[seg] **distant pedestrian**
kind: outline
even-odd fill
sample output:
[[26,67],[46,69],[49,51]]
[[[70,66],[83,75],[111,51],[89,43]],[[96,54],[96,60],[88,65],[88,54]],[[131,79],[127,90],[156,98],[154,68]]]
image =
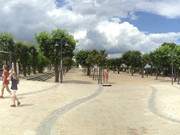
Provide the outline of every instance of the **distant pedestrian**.
[[3,65],[3,69],[2,78],[3,85],[2,86],[0,98],[3,98],[4,92],[5,87],[7,91],[11,96],[11,92],[8,85],[9,85],[9,74],[10,76],[8,65]]
[[17,102],[18,107],[20,104],[20,102],[16,94],[17,89],[18,91],[18,87],[19,79],[17,73],[12,69],[11,73],[10,77],[11,75],[11,85],[12,99],[12,105],[9,106],[14,107],[16,107],[16,100]]
[[109,71],[106,67],[103,72],[103,79],[105,84],[107,84],[109,79]]

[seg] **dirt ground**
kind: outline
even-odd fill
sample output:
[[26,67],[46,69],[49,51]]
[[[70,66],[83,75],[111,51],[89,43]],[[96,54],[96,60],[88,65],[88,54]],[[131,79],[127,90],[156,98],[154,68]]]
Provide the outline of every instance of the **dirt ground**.
[[18,95],[22,103],[20,107],[13,108],[9,107],[11,101],[10,96],[6,93],[5,98],[0,100],[1,109],[0,110],[0,134],[3,135],[180,135],[180,109],[179,105],[180,101],[180,86],[176,85],[172,86],[169,79],[161,78],[155,81],[154,77],[142,78],[137,74],[133,77],[125,73],[116,74],[110,73],[110,79],[111,87],[104,87],[97,85],[97,81],[93,81],[92,78],[85,76],[82,72],[77,69],[73,69],[65,75],[63,84],[52,83],[53,78],[47,82],[38,82],[21,80],[19,86]]

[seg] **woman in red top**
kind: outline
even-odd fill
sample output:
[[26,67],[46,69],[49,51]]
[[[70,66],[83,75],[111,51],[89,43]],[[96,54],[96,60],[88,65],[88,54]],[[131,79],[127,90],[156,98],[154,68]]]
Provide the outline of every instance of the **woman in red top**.
[[104,83],[107,84],[108,82],[109,76],[109,72],[107,68],[105,68],[103,73]]
[[1,90],[1,93],[0,98],[3,98],[4,92],[5,87],[6,89],[10,94],[11,96],[11,92],[8,85],[9,85],[9,77],[10,73],[9,75],[9,70],[7,65],[4,65],[3,68],[2,81],[3,79],[3,86]]

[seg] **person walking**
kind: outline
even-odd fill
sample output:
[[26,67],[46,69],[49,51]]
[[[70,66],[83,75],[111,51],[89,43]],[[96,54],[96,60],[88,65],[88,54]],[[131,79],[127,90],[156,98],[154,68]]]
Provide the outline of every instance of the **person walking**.
[[7,91],[11,96],[11,92],[8,85],[9,85],[9,74],[10,76],[8,65],[3,65],[3,69],[2,78],[3,85],[2,86],[0,98],[3,98],[4,92],[5,87]]
[[12,105],[9,106],[14,107],[16,107],[16,100],[17,102],[17,106],[19,106],[21,104],[16,94],[17,89],[18,91],[18,86],[17,86],[19,82],[19,79],[16,72],[12,69],[11,72],[10,76],[11,78],[11,86],[12,100]]
[[107,68],[105,68],[103,72],[103,79],[105,84],[109,83],[108,82],[109,76],[109,72]]

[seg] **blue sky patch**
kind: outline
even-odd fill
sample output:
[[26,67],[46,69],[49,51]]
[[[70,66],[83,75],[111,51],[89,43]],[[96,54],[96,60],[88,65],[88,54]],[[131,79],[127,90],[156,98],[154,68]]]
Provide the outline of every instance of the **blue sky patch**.
[[56,0],[57,5],[58,7],[62,7],[66,5],[67,3],[67,1],[65,0]]
[[134,25],[134,26],[138,27],[140,31],[142,31],[150,33],[158,33],[175,32],[180,32],[180,19],[171,19],[161,16],[149,13],[142,12],[138,12],[134,14],[137,16],[137,19],[133,20],[135,19],[131,19],[129,18],[123,19],[123,21],[127,21]]

